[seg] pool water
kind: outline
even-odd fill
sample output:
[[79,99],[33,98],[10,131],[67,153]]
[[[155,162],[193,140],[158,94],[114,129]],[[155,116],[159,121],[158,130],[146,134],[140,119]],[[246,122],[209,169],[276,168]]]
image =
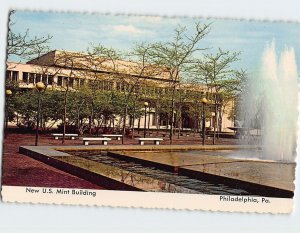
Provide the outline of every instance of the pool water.
[[215,195],[252,195],[244,190],[230,187],[221,183],[210,183],[210,182],[197,179],[193,179],[186,176],[180,175],[170,172],[159,169],[153,166],[145,166],[140,164],[136,162],[125,161],[121,159],[112,157],[107,155],[107,153],[103,152],[100,154],[96,155],[80,154],[76,154],[76,156],[100,163],[116,167],[134,173],[160,180],[166,183],[173,184],[181,187],[185,189],[193,190],[197,193]]

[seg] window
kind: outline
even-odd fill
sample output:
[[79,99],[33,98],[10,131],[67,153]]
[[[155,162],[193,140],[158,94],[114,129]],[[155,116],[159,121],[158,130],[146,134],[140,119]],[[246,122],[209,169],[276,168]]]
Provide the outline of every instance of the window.
[[62,76],[58,76],[57,81],[57,86],[62,86],[62,82],[63,78]]
[[102,90],[103,88],[103,82],[98,80],[96,82],[95,80],[96,89],[98,89]]
[[104,90],[112,90],[113,84],[112,82],[107,81],[103,81],[104,85]]
[[216,124],[215,125],[216,121],[216,117],[214,116],[213,115],[211,119],[212,121],[212,127],[215,128]]
[[7,70],[6,73],[6,79],[10,81],[11,81],[11,73],[13,73],[9,70]]
[[80,79],[80,86],[84,86],[85,82],[85,80],[84,79]]
[[121,87],[121,85],[118,81],[116,84],[116,90],[119,91],[120,91]]
[[19,71],[15,71],[7,70],[6,73],[6,80],[14,82],[18,82],[19,75]]
[[63,85],[61,86],[67,87],[67,83],[69,86],[69,78],[67,77],[63,77]]
[[113,82],[111,80],[109,83],[109,90],[112,90],[113,88]]
[[139,93],[139,88],[140,87],[136,86],[134,88],[134,93]]
[[74,85],[74,78],[69,78],[69,87],[72,87],[73,89]]
[[30,84],[34,84],[35,82],[35,74],[31,73],[29,73],[29,82]]
[[162,95],[163,89],[159,87],[158,89],[157,87],[157,93],[158,95]]
[[152,126],[155,126],[157,122],[157,117],[156,113],[154,113],[152,119]]
[[46,84],[52,85],[54,80],[54,76],[52,75],[48,75],[48,83]]
[[18,82],[19,74],[19,72],[17,71],[13,71],[12,74],[12,81],[14,82]]
[[23,82],[27,84],[28,84],[28,80],[29,82],[28,77],[28,73],[27,72],[23,72]]
[[36,83],[39,82],[41,82],[42,78],[42,75],[40,74],[36,74]]
[[124,91],[122,92],[126,91],[126,87],[124,83],[122,83],[121,86],[121,91]]
[[95,81],[91,80],[88,80],[88,84],[87,82],[89,88],[93,89],[95,85]]
[[79,78],[75,78],[74,81],[75,87],[73,87],[78,89],[80,86],[79,80],[80,82]]
[[48,84],[47,80],[47,76],[48,75],[44,74],[42,76],[42,82],[47,85]]

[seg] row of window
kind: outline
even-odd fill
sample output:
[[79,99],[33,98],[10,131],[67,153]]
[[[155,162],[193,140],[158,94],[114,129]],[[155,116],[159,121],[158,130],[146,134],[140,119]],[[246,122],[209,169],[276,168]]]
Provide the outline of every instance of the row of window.
[[20,72],[16,71],[7,70],[6,73],[6,80],[13,82],[18,82],[19,78],[19,73]]
[[114,83],[112,81],[100,80],[89,80],[88,84],[90,88],[95,89],[101,90],[105,90],[109,91],[113,90]]
[[85,81],[84,79],[74,78],[67,77],[63,76],[58,76],[57,79],[57,86],[67,87],[67,85],[72,88],[76,89],[80,87],[81,86],[85,85]]
[[[54,85],[54,76],[52,75],[34,73],[26,72],[22,72],[22,79],[23,83],[30,84],[35,84],[38,82],[42,82],[47,85]],[[132,92],[139,93],[143,93],[150,96],[156,95],[167,94],[171,94],[171,89],[167,88],[148,86],[135,86]],[[56,85],[62,87],[67,87],[67,84],[72,88],[76,89],[80,87],[85,85],[87,80],[78,78],[72,78],[64,76],[58,76]],[[114,84],[112,81],[100,80],[90,80],[88,83],[89,87],[98,89],[103,90],[114,90]],[[20,80],[18,71],[6,70],[6,79],[10,81],[17,82]],[[131,87],[128,83],[123,83],[117,82],[115,87],[117,91],[130,91]],[[199,92],[190,90],[180,90],[183,91],[188,92],[191,94],[199,94]],[[175,91],[180,91],[179,89]]]
[[[158,87],[148,86],[144,86],[136,85],[133,89],[132,91],[135,93],[141,93],[152,96],[153,95],[167,94],[171,91],[167,88]],[[131,85],[127,83],[123,83],[117,82],[116,85],[116,90],[119,91],[126,92],[131,91],[132,87]]]
[[52,85],[54,81],[54,76],[52,75],[41,74],[33,73],[23,72],[23,80],[22,78],[23,83],[30,84],[35,84],[39,82],[42,82],[46,84],[47,85]]

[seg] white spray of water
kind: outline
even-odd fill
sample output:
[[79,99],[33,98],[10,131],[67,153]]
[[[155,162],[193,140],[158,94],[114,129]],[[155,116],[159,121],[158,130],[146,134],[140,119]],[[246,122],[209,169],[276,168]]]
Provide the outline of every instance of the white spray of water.
[[248,93],[246,94],[242,104],[242,109],[244,121],[244,126],[253,129],[259,129],[261,133],[261,137],[259,137],[259,143],[262,147],[262,152],[261,159],[265,159],[285,161],[294,161],[296,152],[296,143],[297,121],[298,112],[297,108],[298,104],[298,90],[297,69],[294,48],[285,48],[280,57],[279,62],[276,56],[275,43],[273,42],[266,47],[262,57],[262,66],[261,75],[256,78],[250,79]]

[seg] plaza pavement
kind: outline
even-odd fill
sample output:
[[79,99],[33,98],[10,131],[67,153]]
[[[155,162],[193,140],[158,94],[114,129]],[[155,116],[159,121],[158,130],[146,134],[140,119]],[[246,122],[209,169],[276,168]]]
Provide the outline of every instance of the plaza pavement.
[[[99,189],[104,189],[99,186],[80,178],[52,167],[41,162],[33,159],[18,152],[20,146],[30,145],[34,145],[35,139],[35,134],[26,134],[8,133],[4,142],[2,158],[2,175],[1,179],[2,185],[21,186],[46,187],[76,188]],[[181,145],[188,144],[201,144],[201,139],[197,134],[196,138],[192,135],[188,136],[181,136],[178,140],[177,135],[174,137],[173,144],[177,144]],[[61,140],[55,140],[48,135],[40,135],[39,145],[62,145]],[[223,145],[227,145],[237,144],[237,139],[218,139],[216,144]],[[82,140],[77,139],[75,140],[66,140],[64,145],[82,145]],[[138,144],[137,140],[125,137],[124,142],[125,145]],[[111,144],[121,144],[121,141],[113,140],[108,143]],[[162,144],[169,145],[169,140],[165,137]],[[212,144],[212,140],[208,139],[205,144]]]

